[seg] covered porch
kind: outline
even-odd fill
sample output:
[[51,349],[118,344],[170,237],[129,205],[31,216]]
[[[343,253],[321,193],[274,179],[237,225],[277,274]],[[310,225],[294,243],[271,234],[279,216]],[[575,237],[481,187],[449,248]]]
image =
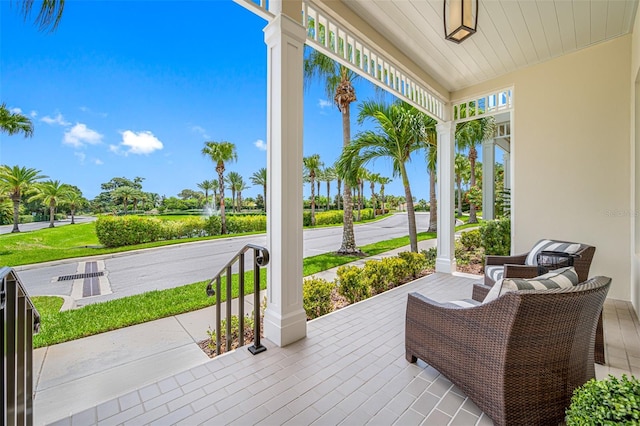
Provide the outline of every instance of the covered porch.
[[[488,425],[493,423],[464,393],[432,367],[420,362],[411,365],[404,357],[404,324],[407,293],[419,292],[439,301],[444,301],[470,297],[473,282],[478,279],[465,276],[437,273],[309,322],[307,338],[281,348],[267,341],[268,351],[254,357],[244,347],[203,364],[144,386],[55,422],[59,425],[111,424],[240,424],[379,424]],[[629,302],[607,300],[604,310],[604,319],[607,366],[596,365],[597,378],[603,378],[610,374],[640,374],[640,325]],[[35,424],[40,423],[35,412]]]

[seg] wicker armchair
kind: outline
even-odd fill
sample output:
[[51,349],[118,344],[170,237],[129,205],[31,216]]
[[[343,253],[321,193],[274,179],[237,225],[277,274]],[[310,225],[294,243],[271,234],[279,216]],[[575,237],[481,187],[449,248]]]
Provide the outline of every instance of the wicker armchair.
[[510,292],[487,304],[469,308],[451,307],[433,301],[417,293],[409,293],[406,314],[405,340],[406,358],[410,363],[420,359],[434,367],[461,389],[498,425],[557,424],[563,420],[565,408],[569,405],[573,390],[595,376],[593,348],[597,322],[612,279],[605,277],[596,277],[578,285],[562,289]]
[[[529,258],[529,263],[536,253],[529,252],[512,256],[494,256],[490,255],[485,257],[485,269],[484,282],[474,284],[471,299],[482,302],[495,282],[495,266],[501,266],[500,270],[502,278],[533,278],[541,274],[537,264],[526,264]],[[595,247],[584,244],[580,244],[580,248],[575,254],[574,264],[580,283],[588,279],[590,266],[595,252]],[[600,316],[597,330],[595,348],[595,362],[599,364],[605,364],[603,328],[602,316]],[[549,240],[555,243],[576,244],[569,242],[558,240]],[[535,249],[543,239],[534,245]]]

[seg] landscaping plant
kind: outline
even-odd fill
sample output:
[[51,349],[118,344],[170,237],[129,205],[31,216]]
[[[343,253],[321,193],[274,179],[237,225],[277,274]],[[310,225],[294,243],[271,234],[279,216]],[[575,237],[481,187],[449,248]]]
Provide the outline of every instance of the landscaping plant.
[[632,375],[630,379],[624,374],[620,380],[610,374],[607,379],[600,380],[592,379],[574,391],[569,408],[567,409],[565,421],[567,426],[597,425],[640,425],[640,381]]

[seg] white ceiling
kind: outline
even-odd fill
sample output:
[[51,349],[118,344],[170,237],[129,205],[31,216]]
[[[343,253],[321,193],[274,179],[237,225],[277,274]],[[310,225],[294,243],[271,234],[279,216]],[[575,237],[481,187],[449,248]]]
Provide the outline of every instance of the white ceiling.
[[479,0],[478,32],[459,45],[444,39],[443,18],[443,0],[343,0],[343,3],[394,44],[448,90],[453,91],[541,62],[629,33],[633,27],[633,20],[639,0]]

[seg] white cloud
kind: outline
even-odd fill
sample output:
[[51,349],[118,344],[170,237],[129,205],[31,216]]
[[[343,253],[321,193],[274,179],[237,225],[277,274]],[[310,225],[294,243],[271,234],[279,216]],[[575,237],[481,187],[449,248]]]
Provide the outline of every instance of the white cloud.
[[40,120],[44,122],[51,125],[56,124],[62,126],[67,126],[71,125],[71,123],[66,121],[60,112],[55,117],[45,116]]
[[98,159],[94,159],[93,162],[96,165],[102,165],[104,164],[102,160]]
[[267,149],[267,144],[263,140],[259,139],[254,142],[254,146],[256,146],[259,150],[263,151],[266,151]]
[[147,155],[157,150],[161,150],[165,145],[149,131],[134,132],[130,130],[127,130],[122,133],[122,141],[119,146],[111,145],[108,147],[113,153],[125,155],[132,154],[142,154]]
[[330,101],[323,99],[319,99],[318,104],[318,106],[322,109],[329,108],[333,106],[334,104]]
[[209,139],[210,137],[207,133],[205,129],[203,127],[196,125],[190,128],[192,132],[196,133],[200,135],[205,139]]
[[30,116],[33,118],[36,118],[38,114],[37,111],[34,110],[30,112]]
[[20,108],[16,107],[15,108],[11,108],[9,111],[14,114],[21,114],[22,112],[22,110]]
[[69,145],[79,148],[87,144],[93,145],[101,143],[103,136],[94,130],[87,128],[86,124],[78,123],[74,126],[68,130],[64,133],[63,143]]

